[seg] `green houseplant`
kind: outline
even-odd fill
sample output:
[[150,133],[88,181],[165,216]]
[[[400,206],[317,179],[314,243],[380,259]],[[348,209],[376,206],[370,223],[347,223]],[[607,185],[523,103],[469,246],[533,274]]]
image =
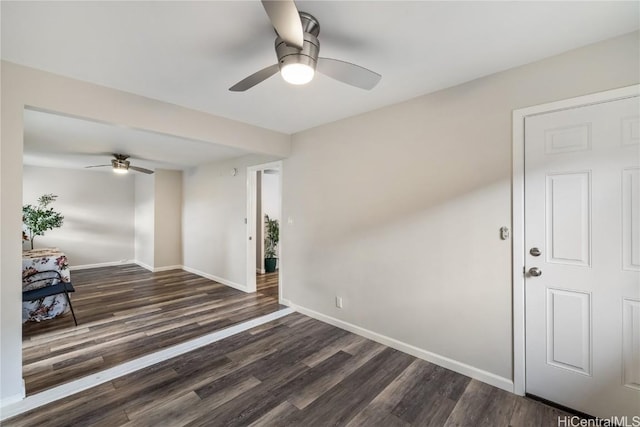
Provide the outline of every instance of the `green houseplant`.
[[38,200],[37,207],[29,204],[24,205],[22,210],[24,227],[23,232],[23,241],[30,241],[31,249],[33,249],[34,237],[44,235],[45,231],[51,230],[62,226],[64,217],[59,213],[53,210],[54,209],[48,206],[56,200],[58,196],[53,194],[43,194]]
[[270,219],[268,215],[265,215],[265,253],[264,251],[265,259],[265,271],[268,273],[275,272],[277,264],[277,246],[279,242],[279,223],[277,219]]

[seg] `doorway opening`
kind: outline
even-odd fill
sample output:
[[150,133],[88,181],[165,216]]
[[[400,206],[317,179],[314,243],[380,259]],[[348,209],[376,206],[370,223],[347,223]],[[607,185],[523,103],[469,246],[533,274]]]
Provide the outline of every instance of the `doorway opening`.
[[[195,199],[209,206],[212,195],[201,194],[183,199],[182,192],[209,185],[208,177],[184,182],[181,170],[200,167],[213,169],[226,160],[246,155],[246,151],[151,130],[120,126],[110,122],[26,106],[23,111],[22,170],[22,204],[34,204],[44,193],[59,196],[52,208],[65,216],[63,226],[36,237],[34,252],[29,242],[24,243],[20,268],[25,276],[36,271],[56,270],[64,280],[73,282],[75,291],[70,297],[77,319],[75,325],[64,293],[19,303],[22,324],[14,324],[22,331],[20,364],[24,388],[20,398],[53,389],[117,366],[262,315],[279,310],[277,299],[264,297],[247,298],[246,294],[213,278],[207,273],[183,266],[182,207]],[[103,168],[84,168],[106,162],[113,152],[132,154],[132,164],[155,170],[153,175],[134,170],[124,174],[114,173],[110,164]],[[204,247],[204,239],[187,243],[198,251]],[[36,288],[25,279],[23,291]],[[241,313],[230,309],[239,304],[243,306]],[[238,196],[242,200],[244,188],[241,181]],[[220,175],[220,180],[234,186],[227,178]],[[209,216],[218,212],[206,211]]]
[[281,161],[247,167],[247,232],[248,236],[247,255],[247,291],[257,293],[282,300],[282,282],[281,277],[282,265],[280,235],[282,220],[281,208],[282,204],[282,169]]

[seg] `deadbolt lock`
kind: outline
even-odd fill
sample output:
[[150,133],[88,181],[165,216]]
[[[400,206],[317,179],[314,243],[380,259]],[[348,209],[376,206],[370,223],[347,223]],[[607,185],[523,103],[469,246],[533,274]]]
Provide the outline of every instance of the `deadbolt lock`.
[[537,257],[541,255],[541,251],[536,247],[532,247],[529,252],[531,256]]

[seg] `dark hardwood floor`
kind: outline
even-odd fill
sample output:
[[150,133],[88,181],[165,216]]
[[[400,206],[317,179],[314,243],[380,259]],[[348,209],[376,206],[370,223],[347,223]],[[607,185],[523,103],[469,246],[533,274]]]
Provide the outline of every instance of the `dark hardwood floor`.
[[274,298],[278,301],[279,291],[279,273],[277,270],[276,272],[261,274],[257,274],[256,277],[257,293]]
[[23,325],[23,374],[28,395],[114,366],[121,363],[280,309],[277,298],[266,292],[248,294],[181,270],[152,273],[136,265],[122,266],[73,271],[70,275],[76,291],[71,297],[78,321],[76,328],[70,313],[41,323],[29,322]]
[[295,313],[117,379],[5,421],[4,426],[242,426],[473,426],[558,426],[557,417],[568,415],[538,402],[517,396],[299,314]]

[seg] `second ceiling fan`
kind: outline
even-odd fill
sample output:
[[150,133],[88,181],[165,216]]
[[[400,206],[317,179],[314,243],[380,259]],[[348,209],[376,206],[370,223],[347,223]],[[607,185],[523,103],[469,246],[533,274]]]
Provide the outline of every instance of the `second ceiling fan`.
[[316,71],[334,79],[353,86],[368,90],[373,89],[381,79],[381,75],[365,68],[351,63],[335,59],[319,57],[320,45],[318,39],[320,28],[318,20],[310,14],[303,12],[299,12],[293,0],[262,0],[262,3],[277,34],[275,45],[278,63],[267,67],[247,77],[231,87],[229,91],[240,92],[245,91],[267,79],[280,71],[284,80],[290,83],[299,85],[308,83],[312,80]]
[[154,171],[144,168],[131,165],[129,160],[130,156],[128,155],[114,153],[113,156],[114,157],[111,161],[111,165],[98,165],[86,166],[85,168],[107,167],[111,166],[114,172],[123,174],[131,170],[148,174],[153,174]]

